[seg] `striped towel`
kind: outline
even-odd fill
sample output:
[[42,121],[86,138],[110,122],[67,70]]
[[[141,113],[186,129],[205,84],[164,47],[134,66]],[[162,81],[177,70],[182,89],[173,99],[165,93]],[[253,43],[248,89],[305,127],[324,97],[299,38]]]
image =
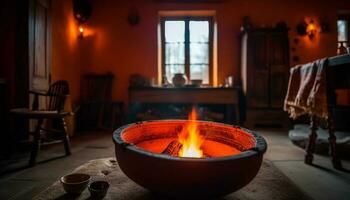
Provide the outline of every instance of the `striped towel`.
[[326,79],[326,73],[327,59],[322,59],[302,65],[299,65],[291,68],[288,89],[284,104],[284,110],[288,112],[293,119],[305,114],[314,115],[323,118],[328,118],[327,90]]

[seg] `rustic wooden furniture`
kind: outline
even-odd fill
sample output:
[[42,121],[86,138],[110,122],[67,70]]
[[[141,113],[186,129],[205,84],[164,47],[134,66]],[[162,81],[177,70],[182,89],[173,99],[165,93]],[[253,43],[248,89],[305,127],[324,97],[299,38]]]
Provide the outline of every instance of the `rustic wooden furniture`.
[[241,38],[241,74],[243,90],[246,99],[247,115],[246,126],[252,126],[260,124],[265,125],[274,125],[276,124],[285,125],[288,119],[287,115],[282,110],[286,89],[288,84],[289,68],[289,48],[288,31],[280,28],[258,28],[256,29],[249,29],[242,33]]
[[[41,137],[43,133],[52,132],[58,135],[59,139],[63,141],[66,155],[71,155],[69,137],[67,133],[67,129],[65,121],[65,117],[71,113],[64,111],[64,104],[66,99],[69,94],[69,87],[67,81],[60,80],[52,84],[46,94],[34,91],[29,92],[34,95],[34,99],[33,104],[31,109],[27,108],[20,108],[12,109],[11,113],[16,115],[18,117],[37,120],[37,124],[34,132],[32,133],[34,138],[33,145],[30,157],[29,164],[34,166],[36,162],[36,158],[40,145]],[[39,96],[43,96],[47,97],[48,104],[45,110],[39,110]],[[48,129],[43,126],[44,120],[50,120],[58,123],[57,128],[53,129]]]
[[239,117],[241,117],[240,100],[240,88],[230,88],[208,87],[188,88],[184,87],[180,88],[154,87],[141,87],[139,88],[129,88],[129,99],[131,114],[132,116],[137,114],[141,109],[141,107],[149,105],[154,108],[156,104],[157,105],[174,105],[185,104],[190,106],[195,105],[211,105],[216,106],[216,105],[224,107],[224,122],[229,123],[239,123],[243,120]]
[[[336,147],[336,140],[334,124],[333,119],[333,113],[332,111],[336,104],[336,98],[335,89],[350,89],[350,54],[346,54],[344,55],[332,57],[328,59],[328,64],[326,73],[327,75],[327,91],[328,107],[328,111],[327,126],[329,134],[329,139],[330,151],[332,158],[332,163],[334,168],[338,169],[342,169],[341,162],[337,154]],[[309,141],[306,149],[305,164],[312,164],[313,158],[313,154],[315,149],[315,145],[317,137],[317,131],[319,124],[319,119],[315,116],[311,116],[310,127],[311,131],[309,137]]]
[[80,108],[78,114],[78,126],[80,130],[99,129],[110,128],[114,129],[118,123],[120,125],[121,116],[123,107],[123,103],[121,102],[112,101],[112,83],[115,76],[111,73],[104,74],[88,74],[84,75],[81,94],[82,94]]

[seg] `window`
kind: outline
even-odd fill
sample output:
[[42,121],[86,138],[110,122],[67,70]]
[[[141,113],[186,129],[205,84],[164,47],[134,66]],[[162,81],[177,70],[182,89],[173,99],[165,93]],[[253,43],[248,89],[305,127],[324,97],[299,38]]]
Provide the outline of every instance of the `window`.
[[212,22],[211,18],[195,17],[178,17],[174,18],[166,17],[161,19],[162,43],[162,75],[167,77],[168,81],[171,81],[175,73],[183,73],[187,75],[188,80],[198,79],[202,79],[204,84],[211,84],[212,58]]
[[347,47],[348,45],[349,47],[349,22],[350,16],[345,15],[341,15],[337,21],[338,37],[338,47],[343,46]]

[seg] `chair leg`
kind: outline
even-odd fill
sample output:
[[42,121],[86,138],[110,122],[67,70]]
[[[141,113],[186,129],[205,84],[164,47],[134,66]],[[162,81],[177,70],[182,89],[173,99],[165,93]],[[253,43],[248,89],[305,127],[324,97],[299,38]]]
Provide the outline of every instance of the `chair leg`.
[[241,125],[240,113],[240,109],[238,104],[236,104],[234,110],[235,108],[235,118],[236,122],[235,123],[239,125]]
[[70,141],[69,136],[67,132],[67,126],[64,118],[61,118],[62,128],[62,139],[64,143],[65,153],[66,155],[70,155],[71,154],[70,147]]
[[116,127],[116,115],[118,111],[115,110],[117,110],[116,106],[111,103],[111,121],[110,119],[111,123],[110,127],[113,131]]
[[311,131],[309,135],[309,139],[308,143],[306,147],[306,154],[304,162],[307,164],[312,164],[313,159],[313,155],[315,148],[315,143],[317,138],[318,120],[316,116],[311,116],[310,119],[310,129]]
[[99,108],[99,110],[97,122],[97,127],[98,129],[102,129],[102,130],[106,128],[105,125],[106,124],[103,124],[104,119],[105,115],[104,117],[106,106],[106,104],[104,103],[102,103]]
[[43,119],[39,119],[37,123],[37,125],[33,137],[34,135],[34,139],[31,152],[29,163],[30,166],[34,166],[36,163],[36,157],[38,153],[39,149],[40,134],[41,126],[43,122]]
[[335,130],[332,118],[330,115],[327,120],[328,126],[329,137],[328,139],[330,147],[330,151],[332,158],[332,163],[334,168],[337,169],[342,169],[342,165],[340,160],[337,154],[336,147],[336,141]]

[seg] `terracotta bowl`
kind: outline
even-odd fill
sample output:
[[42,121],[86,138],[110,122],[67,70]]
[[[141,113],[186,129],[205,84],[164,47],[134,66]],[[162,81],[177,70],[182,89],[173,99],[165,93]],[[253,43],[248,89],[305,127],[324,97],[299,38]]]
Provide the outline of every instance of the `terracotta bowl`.
[[83,192],[85,190],[91,179],[91,176],[87,174],[77,173],[72,173],[74,174],[69,174],[62,177],[61,178],[60,180],[62,184],[65,191],[70,194],[79,194]]
[[201,79],[192,79],[191,82],[191,84],[197,87],[200,87],[202,84],[203,80]]
[[257,134],[241,127],[212,122],[198,121],[198,126],[201,135],[205,136],[206,140],[203,144],[203,150],[208,157],[204,158],[194,158],[174,157],[161,153],[172,140],[177,139],[178,132],[184,127],[188,120],[159,120],[130,124],[117,129],[114,133],[113,138],[115,145],[115,151],[117,160],[122,171],[133,181],[155,193],[170,196],[197,196],[210,197],[221,196],[235,191],[241,188],[250,182],[256,175],[262,163],[263,155],[267,149],[267,145],[264,139]]
[[90,184],[89,184],[88,188],[90,192],[92,198],[95,199],[103,199],[106,195],[109,187],[109,183],[106,181],[95,181]]

